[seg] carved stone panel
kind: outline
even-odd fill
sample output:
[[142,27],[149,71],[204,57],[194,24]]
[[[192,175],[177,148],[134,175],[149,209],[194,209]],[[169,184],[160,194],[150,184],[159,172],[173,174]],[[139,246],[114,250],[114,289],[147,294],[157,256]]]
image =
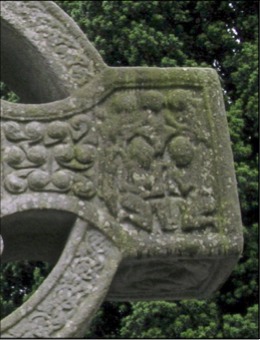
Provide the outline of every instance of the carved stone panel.
[[[4,1],[1,14],[2,34],[4,38],[3,67],[6,81],[21,94],[23,104],[14,104],[1,101],[1,233],[4,245],[1,261],[30,260],[44,260],[56,264],[52,272],[30,299],[1,322],[2,337],[81,337],[103,299],[118,300],[143,300],[197,298],[207,298],[226,280],[242,251],[243,238],[230,141],[220,85],[216,72],[210,69],[196,68],[113,68],[105,65],[97,52],[71,20],[51,1]],[[29,80],[25,62],[29,57],[35,70],[40,72],[37,87],[34,78],[29,86],[19,82],[11,70],[14,60],[10,59],[13,49],[8,42],[9,37],[16,43],[18,36],[29,45],[21,59],[20,77]]]
[[[17,207],[10,211],[9,200],[20,202],[34,197],[35,203],[42,197],[57,199],[64,197],[75,200],[77,207],[68,210],[91,221],[87,213],[89,205],[95,206],[101,230],[116,242],[117,246],[122,249],[126,259],[138,257],[174,256],[174,263],[183,257],[212,258],[206,263],[213,263],[220,256],[227,256],[233,265],[241,248],[240,219],[228,134],[218,79],[214,71],[207,69],[186,69],[110,68],[97,78],[94,87],[92,83],[62,102],[44,105],[35,110],[38,106],[2,103],[2,141],[3,145],[2,178],[3,215],[13,214]],[[124,298],[112,286],[109,296],[113,299]],[[205,296],[213,290],[214,281],[210,281],[209,287],[203,290]],[[168,298],[178,298],[174,291],[174,280]],[[154,297],[161,296],[160,289],[153,285]],[[125,289],[125,298],[131,298],[129,287]],[[208,276],[215,275],[208,265]],[[36,203],[34,208],[41,209],[41,203]],[[21,108],[24,112],[24,117],[18,116]],[[152,297],[150,292],[144,299]],[[3,253],[3,260],[9,254]],[[194,290],[194,296],[200,294]]]

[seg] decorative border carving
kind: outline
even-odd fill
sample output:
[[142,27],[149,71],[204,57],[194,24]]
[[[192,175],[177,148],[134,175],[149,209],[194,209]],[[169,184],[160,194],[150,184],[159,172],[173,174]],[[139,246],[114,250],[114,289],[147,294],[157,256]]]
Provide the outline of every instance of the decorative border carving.
[[41,56],[45,57],[52,62],[51,66],[56,77],[70,93],[89,82],[96,75],[104,69],[105,65],[99,54],[71,18],[67,15],[54,3],[50,1],[1,1],[1,18],[10,25],[39,51]]
[[1,322],[1,336],[7,338],[21,338],[34,337],[38,338],[79,336],[83,334],[87,326],[86,320],[90,321],[106,294],[118,265],[121,259],[121,255],[115,246],[99,231],[95,229],[87,227],[87,223],[79,218],[76,222],[67,244],[60,260],[36,293],[18,309]]

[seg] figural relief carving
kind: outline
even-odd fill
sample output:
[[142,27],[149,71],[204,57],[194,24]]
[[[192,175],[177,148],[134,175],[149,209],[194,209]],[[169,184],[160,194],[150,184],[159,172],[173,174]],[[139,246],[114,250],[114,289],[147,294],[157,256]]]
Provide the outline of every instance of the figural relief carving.
[[[139,300],[197,298],[207,298],[225,281],[241,254],[243,241],[241,220],[229,137],[220,83],[216,71],[207,68],[108,67],[74,22],[53,3],[48,1],[2,1],[1,6],[1,35],[5,49],[4,54],[3,79],[20,97],[24,104],[1,102],[1,249],[4,242],[1,260],[39,259],[52,261],[56,265],[37,292],[17,310],[5,318],[1,324],[1,336],[17,338],[26,337],[82,337],[99,306],[105,300]],[[19,44],[27,44],[28,48],[16,56],[19,62],[13,58]],[[23,68],[31,57],[32,73]],[[15,80],[25,78],[21,83]]]
[[[214,195],[214,180],[209,174],[214,161],[207,132],[202,123],[191,117],[199,115],[193,110],[201,110],[204,101],[198,97],[192,99],[193,94],[191,90],[179,89],[162,92],[151,90],[121,91],[96,107],[92,113],[75,115],[67,121],[57,120],[45,122],[34,121],[27,123],[23,122],[7,121],[3,123],[3,133],[7,146],[4,153],[4,188],[12,194],[20,194],[27,191],[67,193],[89,201],[96,195],[105,202],[111,214],[121,223],[129,223],[150,233],[157,222],[163,232],[181,230],[186,232],[208,228],[217,231],[218,226],[214,217],[216,202]],[[193,166],[197,162],[204,162],[203,171],[200,176],[201,182],[194,181]]]

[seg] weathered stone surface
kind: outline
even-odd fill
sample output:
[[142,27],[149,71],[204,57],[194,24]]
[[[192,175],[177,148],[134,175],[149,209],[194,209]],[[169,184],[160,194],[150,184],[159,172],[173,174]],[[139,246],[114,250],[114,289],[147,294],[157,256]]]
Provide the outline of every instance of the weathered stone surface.
[[[23,63],[20,72],[30,84],[18,84],[13,73],[14,63],[4,59],[3,67],[5,78],[22,96],[27,104],[13,104],[1,101],[1,231],[5,246],[1,261],[10,261],[23,259],[51,261],[57,265],[30,300],[3,321],[1,325],[3,337],[71,337],[81,335],[99,305],[105,298],[115,300],[135,300],[205,298],[218,288],[229,275],[242,250],[242,230],[230,142],[220,85],[216,72],[210,69],[188,68],[113,68],[105,66],[98,54],[71,21],[53,3],[44,1],[16,1],[11,12],[12,2],[2,2],[1,22],[4,28],[0,35],[10,34],[15,44],[15,35],[22,36],[31,47],[30,61],[42,75],[36,88]],[[84,60],[78,73],[67,67],[76,55]],[[61,45],[68,43],[71,49],[57,53],[56,35],[61,39]],[[4,56],[12,55],[13,47],[5,42]],[[24,50],[21,62],[29,57]]]
[[21,98],[22,102],[27,103],[41,103],[53,101],[65,98],[73,91],[90,81],[100,71],[105,67],[105,65],[99,54],[93,47],[75,23],[57,6],[53,2],[39,1],[1,1],[1,77]]

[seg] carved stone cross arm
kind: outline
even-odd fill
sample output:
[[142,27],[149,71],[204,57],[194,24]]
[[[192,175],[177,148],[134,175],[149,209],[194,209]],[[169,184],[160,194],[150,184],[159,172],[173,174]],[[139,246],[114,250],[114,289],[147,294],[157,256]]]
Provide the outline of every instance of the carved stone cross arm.
[[26,259],[48,261],[57,265],[33,296],[18,309],[0,323],[3,337],[74,337],[82,335],[103,300],[141,300],[197,298],[206,298],[223,284],[236,263],[242,251],[242,229],[229,135],[219,80],[215,70],[199,68],[115,68],[106,66],[97,52],[73,22],[54,3],[47,1],[3,1],[1,5],[2,79],[19,94],[24,105],[1,101],[1,233],[4,243],[3,262]]

